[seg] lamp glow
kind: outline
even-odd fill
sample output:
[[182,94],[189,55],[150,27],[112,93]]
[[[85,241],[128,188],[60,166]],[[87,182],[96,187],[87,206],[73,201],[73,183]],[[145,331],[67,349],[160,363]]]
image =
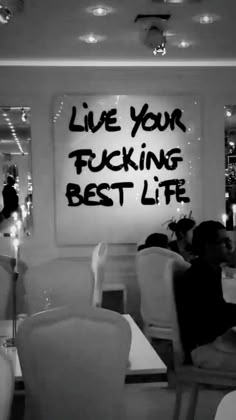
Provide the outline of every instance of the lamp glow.
[[221,219],[222,217],[222,221],[223,223],[225,227],[226,225],[227,219],[227,215],[224,213],[223,215],[222,213]]
[[232,205],[233,217],[233,226],[235,230],[236,224],[236,204],[234,204]]
[[20,230],[22,225],[22,222],[19,220],[17,220],[16,223],[17,229]]
[[14,238],[15,238],[17,229],[15,225],[13,225],[10,229],[10,236]]

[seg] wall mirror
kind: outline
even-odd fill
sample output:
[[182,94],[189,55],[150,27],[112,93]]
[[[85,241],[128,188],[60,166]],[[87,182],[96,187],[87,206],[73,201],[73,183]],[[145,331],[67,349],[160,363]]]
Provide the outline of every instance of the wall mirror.
[[32,195],[31,158],[31,137],[30,114],[30,108],[26,106],[18,107],[1,106],[0,109],[0,232],[1,236],[10,236],[12,227],[18,221],[18,227],[23,235],[30,235],[32,232],[32,208],[33,210]]
[[222,215],[223,221],[226,225],[227,230],[232,230],[236,228],[236,105],[224,105],[224,125],[225,147],[225,191],[226,213],[225,215]]

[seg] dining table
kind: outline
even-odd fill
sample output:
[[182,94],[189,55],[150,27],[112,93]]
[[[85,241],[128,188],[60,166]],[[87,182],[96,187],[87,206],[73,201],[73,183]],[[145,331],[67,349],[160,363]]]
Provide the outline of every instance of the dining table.
[[[131,343],[125,381],[127,384],[136,383],[158,382],[163,384],[167,382],[167,367],[158,354],[154,349],[132,317],[132,316],[128,314],[122,315],[129,325],[131,330]],[[15,378],[15,393],[24,393],[24,382],[17,350],[17,347],[6,347],[3,345],[6,338],[12,337],[12,320],[0,320],[0,335],[1,349],[11,361]]]

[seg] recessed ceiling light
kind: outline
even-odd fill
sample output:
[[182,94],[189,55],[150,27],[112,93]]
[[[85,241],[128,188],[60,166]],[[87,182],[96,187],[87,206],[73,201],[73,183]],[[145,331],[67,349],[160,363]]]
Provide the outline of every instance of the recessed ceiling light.
[[193,17],[193,21],[197,22],[201,24],[210,24],[218,20],[220,20],[220,16],[213,14],[206,14],[208,13],[199,15]]
[[183,40],[181,41],[176,45],[180,48],[186,48],[190,47],[191,43],[191,42]]
[[89,13],[93,14],[95,16],[105,16],[110,13],[114,12],[114,9],[112,7],[104,6],[99,6],[89,7],[85,10]]
[[90,33],[92,34],[88,34],[80,36],[79,37],[80,40],[86,42],[86,43],[90,43],[94,44],[104,40],[105,39],[107,38],[105,36],[97,35]]

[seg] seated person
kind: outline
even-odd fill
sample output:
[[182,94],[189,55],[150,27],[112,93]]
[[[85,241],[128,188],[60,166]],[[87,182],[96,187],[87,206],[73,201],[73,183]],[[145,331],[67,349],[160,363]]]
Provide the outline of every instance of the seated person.
[[15,180],[11,175],[7,175],[7,182],[3,189],[2,193],[3,199],[3,207],[2,214],[5,218],[9,218],[13,212],[17,212],[19,208],[18,209],[19,205],[18,201],[19,201],[18,195],[14,187],[15,181]]
[[220,222],[214,221],[207,221],[202,223],[194,229],[192,243],[194,252],[198,257],[192,263],[190,267],[181,278],[175,281],[175,294],[178,317],[182,341],[186,356],[186,363],[190,362],[199,367],[211,369],[236,370],[236,333],[230,329],[236,325],[236,305],[225,301],[223,295],[221,280],[221,264],[228,261],[231,257],[232,251],[232,244],[225,228]]
[[195,257],[192,252],[192,240],[193,230],[196,224],[194,220],[190,218],[185,218],[185,217],[176,222],[171,222],[167,227],[174,232],[176,236],[176,240],[171,241],[168,245],[169,249],[181,255],[186,261],[191,262]]
[[149,235],[146,240],[145,243],[139,246],[138,247],[138,251],[139,251],[146,248],[155,247],[168,248],[168,236],[164,234],[158,233],[154,233],[150,235]]

